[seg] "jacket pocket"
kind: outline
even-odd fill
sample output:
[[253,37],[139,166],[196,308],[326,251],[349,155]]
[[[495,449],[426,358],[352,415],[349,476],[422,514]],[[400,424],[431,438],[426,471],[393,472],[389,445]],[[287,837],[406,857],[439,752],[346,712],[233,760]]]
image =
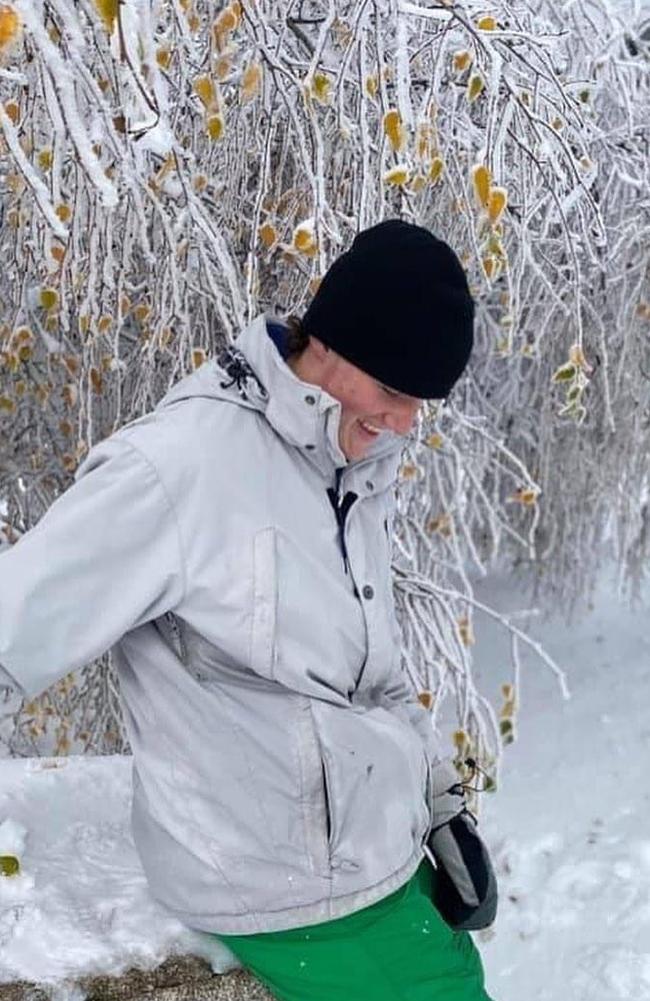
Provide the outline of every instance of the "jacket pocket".
[[330,856],[332,829],[332,794],[329,787],[324,760],[314,721],[311,700],[299,695],[296,702],[297,710],[294,717],[295,744],[300,777],[301,801],[306,852],[312,872],[321,876],[331,876]]
[[387,871],[396,871],[420,850],[430,824],[430,814],[427,799],[427,761],[421,739],[409,723],[380,707],[364,710],[341,707],[315,701],[312,706],[321,760],[324,764],[323,799],[330,825],[328,844],[331,869],[349,873],[362,868],[369,885],[381,879]]
[[325,814],[326,840],[329,852],[331,847],[333,836],[333,816],[332,814],[333,800],[327,766],[324,756],[321,760],[323,787],[323,791]]
[[256,532],[253,541],[253,601],[250,652],[250,665],[255,672],[273,680],[275,674],[277,607],[278,596],[277,589],[277,556],[275,531],[272,526]]

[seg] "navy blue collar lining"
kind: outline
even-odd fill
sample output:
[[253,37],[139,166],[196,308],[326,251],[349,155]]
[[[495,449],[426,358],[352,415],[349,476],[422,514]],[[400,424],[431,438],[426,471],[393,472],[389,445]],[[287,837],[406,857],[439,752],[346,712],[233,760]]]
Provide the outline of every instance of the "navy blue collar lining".
[[280,322],[267,321],[266,325],[268,334],[271,338],[281,356],[285,361],[288,356],[287,343],[288,327]]

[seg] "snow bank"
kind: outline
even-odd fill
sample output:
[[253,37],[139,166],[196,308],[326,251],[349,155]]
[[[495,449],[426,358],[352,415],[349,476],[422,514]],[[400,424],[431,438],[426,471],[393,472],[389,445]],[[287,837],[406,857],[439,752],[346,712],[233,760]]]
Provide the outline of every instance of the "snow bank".
[[232,966],[232,956],[212,937],[189,930],[151,899],[130,833],[131,759],[117,757],[10,760],[0,761],[0,821],[10,819],[28,830],[19,877],[0,877],[0,983],[16,979],[49,983],[89,974],[120,974],[130,967],[153,968],[168,955],[190,953],[209,959],[214,970],[222,971]]

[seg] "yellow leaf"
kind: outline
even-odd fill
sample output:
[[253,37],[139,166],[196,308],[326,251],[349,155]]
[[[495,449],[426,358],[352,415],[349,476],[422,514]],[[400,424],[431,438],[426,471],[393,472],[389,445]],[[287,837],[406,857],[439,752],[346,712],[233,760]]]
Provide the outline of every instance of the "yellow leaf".
[[453,531],[453,525],[450,514],[446,512],[442,512],[441,514],[429,520],[426,525],[426,531],[430,534],[438,534],[444,538],[450,538]]
[[262,73],[261,66],[257,63],[251,63],[245,70],[242,76],[241,84],[240,97],[243,104],[254,99],[260,91]]
[[378,79],[376,75],[369,75],[365,80],[364,84],[366,93],[369,97],[374,99],[376,97],[378,90]]
[[169,67],[171,60],[171,52],[169,48],[161,47],[156,50],[156,59],[157,63],[162,69],[166,69]]
[[103,387],[103,379],[99,370],[95,367],[91,367],[90,372],[90,379],[93,391],[97,395],[101,395]]
[[507,204],[507,193],[505,189],[500,187],[493,187],[490,191],[488,201],[487,209],[490,222],[494,224],[499,220]]
[[18,123],[20,115],[19,106],[15,101],[8,101],[4,106],[4,110],[8,117],[15,126]]
[[232,3],[222,10],[213,24],[213,36],[217,49],[220,50],[225,46],[229,35],[237,28],[240,22],[242,11],[241,4],[237,3]]
[[429,157],[431,151],[432,133],[431,125],[426,124],[422,124],[418,127],[417,136],[417,154],[420,159],[424,159]]
[[571,362],[562,365],[553,374],[551,381],[555,383],[572,381],[577,374],[577,367]]
[[410,170],[404,165],[399,165],[389,170],[382,176],[385,183],[394,186],[402,186],[409,182],[410,174]]
[[437,450],[441,448],[443,444],[444,440],[442,435],[438,432],[434,432],[428,436],[425,442],[426,445],[431,448]]
[[444,168],[444,160],[439,156],[437,156],[432,159],[429,169],[429,180],[432,185],[435,185],[442,175]]
[[472,169],[471,174],[474,192],[477,202],[483,207],[487,208],[489,200],[491,185],[491,177],[489,169],[484,164],[476,164]]
[[217,114],[209,116],[206,120],[206,131],[210,138],[210,139],[215,141],[220,139],[223,135],[224,131],[224,125],[222,117]]
[[505,260],[505,252],[499,234],[496,232],[497,228],[496,226],[491,231],[486,244],[488,252],[502,260]]
[[508,499],[512,502],[518,503],[528,507],[535,506],[539,494],[539,490],[530,487],[524,488],[523,487],[517,489]]
[[495,262],[493,256],[487,255],[482,258],[482,264],[484,272],[487,278],[491,279],[493,276],[495,268]]
[[20,865],[18,857],[12,854],[5,853],[0,855],[0,874],[5,878],[18,876],[20,872]]
[[193,85],[194,90],[206,108],[211,109],[216,103],[216,94],[213,81],[208,75],[203,75],[196,78]]
[[329,77],[322,73],[315,73],[311,83],[311,93],[315,100],[322,104],[327,104],[329,100],[331,84]]
[[484,82],[482,78],[479,74],[475,73],[469,79],[467,87],[467,97],[469,102],[471,103],[477,99],[484,90]]
[[275,227],[270,223],[266,222],[259,228],[259,237],[264,246],[268,248],[274,245],[277,240],[277,233]]
[[54,309],[58,305],[59,299],[58,293],[54,289],[44,288],[40,290],[39,299],[40,307],[48,311]]
[[314,256],[317,250],[317,246],[313,230],[312,223],[304,223],[297,226],[294,231],[292,240],[293,246],[296,250],[308,256]]
[[15,412],[16,406],[13,400],[5,396],[0,396],[0,411],[8,414],[12,414]]
[[496,19],[492,16],[482,16],[477,21],[477,26],[480,30],[487,31],[492,31],[496,30],[498,26]]
[[192,349],[192,364],[194,369],[198,369],[207,359],[207,355],[205,349],[198,347]]
[[418,694],[418,701],[423,705],[425,709],[431,709],[433,704],[434,700],[433,694],[429,691],[423,691]]
[[234,30],[237,26],[237,18],[230,6],[222,10],[215,23],[215,30],[222,32],[229,32]]
[[62,398],[66,405],[72,407],[77,403],[78,397],[78,390],[76,384],[69,382],[64,385],[61,392]]
[[217,78],[221,80],[225,79],[229,74],[232,67],[232,55],[226,53],[220,56],[215,60],[214,72]]
[[72,213],[70,207],[63,203],[60,203],[55,210],[57,217],[63,222],[67,222],[70,220]]
[[514,699],[510,699],[505,701],[500,711],[500,717],[503,721],[507,719],[511,720],[515,712],[516,708],[515,704]]
[[138,323],[143,323],[147,320],[149,316],[151,311],[149,305],[142,303],[135,306],[133,310],[133,314],[135,318]]
[[[62,363],[66,369],[70,376],[74,377],[79,373],[79,361],[74,355],[65,355],[62,359]],[[80,318],[80,329],[85,333],[88,328],[88,323],[87,321],[84,327],[83,320],[89,321],[88,320],[87,316],[83,315]]]
[[17,12],[11,5],[2,4],[0,7],[0,51],[8,48],[11,44],[17,40],[21,27],[21,22]]
[[452,740],[455,747],[462,753],[466,753],[470,746],[470,738],[464,730],[458,730],[453,733]]
[[37,154],[37,161],[40,168],[44,171],[48,171],[52,165],[52,151],[48,148],[44,148]]
[[572,344],[569,350],[569,357],[572,362],[580,368],[584,368],[587,362],[582,347],[578,344]]
[[467,616],[463,616],[457,620],[458,629],[461,641],[464,646],[470,646],[474,644],[475,640],[471,624]]
[[587,362],[582,347],[576,343],[571,346],[569,353],[570,361],[577,367],[588,373],[592,371],[591,367]]
[[391,109],[384,115],[383,124],[384,131],[390,141],[393,151],[397,152],[404,146],[405,138],[405,133],[399,112],[395,109]]
[[119,4],[119,0],[95,0],[95,6],[108,32],[112,33],[118,14]]
[[470,52],[466,50],[460,50],[453,54],[452,62],[454,71],[459,73],[468,68],[472,61],[472,56]]

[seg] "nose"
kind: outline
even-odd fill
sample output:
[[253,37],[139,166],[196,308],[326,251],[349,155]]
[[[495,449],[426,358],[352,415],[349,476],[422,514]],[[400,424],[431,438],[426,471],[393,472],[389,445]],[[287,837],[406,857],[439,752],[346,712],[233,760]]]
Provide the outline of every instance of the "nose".
[[416,398],[407,396],[395,400],[390,410],[385,416],[385,423],[388,428],[399,435],[407,435],[412,429],[417,414],[420,408],[422,401]]

